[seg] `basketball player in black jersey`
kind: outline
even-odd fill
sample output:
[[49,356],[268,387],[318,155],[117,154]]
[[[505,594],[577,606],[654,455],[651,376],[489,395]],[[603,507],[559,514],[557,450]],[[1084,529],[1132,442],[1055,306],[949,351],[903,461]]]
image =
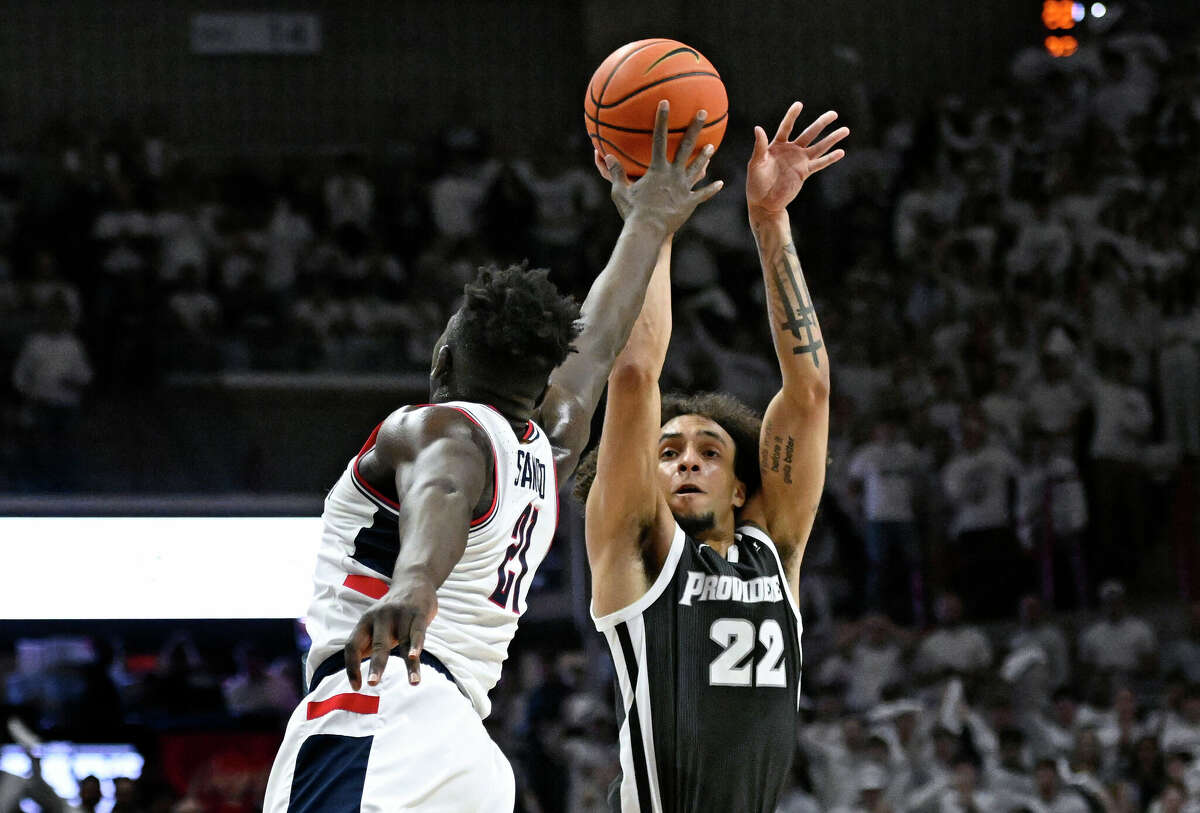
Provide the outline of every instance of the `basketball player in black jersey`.
[[712,394],[663,400],[657,386],[671,332],[669,253],[661,255],[637,324],[610,374],[605,420],[592,471],[581,465],[576,494],[586,498],[586,544],[592,572],[592,612],[612,651],[619,684],[621,775],[609,799],[615,811],[772,812],[787,779],[794,749],[800,674],[800,619],[796,604],[801,561],[824,484],[828,427],[829,360],[792,239],[787,207],[810,176],[844,157],[834,146],[849,134],[845,127],[819,138],[837,114],[826,112],[793,139],[790,134],[802,109],[798,102],[789,109],[772,141],[759,126],[746,178],[748,214],[762,264],[770,325],[783,383],[761,419],[730,396]]

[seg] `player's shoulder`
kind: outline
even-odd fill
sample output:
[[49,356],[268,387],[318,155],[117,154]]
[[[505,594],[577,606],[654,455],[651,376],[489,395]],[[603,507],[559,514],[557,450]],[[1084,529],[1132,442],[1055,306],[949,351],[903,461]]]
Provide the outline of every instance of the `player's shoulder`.
[[391,413],[381,424],[376,439],[375,450],[385,459],[396,461],[412,458],[422,449],[439,440],[449,440],[472,443],[482,450],[491,447],[485,431],[479,423],[462,410],[455,407],[435,404],[404,406]]

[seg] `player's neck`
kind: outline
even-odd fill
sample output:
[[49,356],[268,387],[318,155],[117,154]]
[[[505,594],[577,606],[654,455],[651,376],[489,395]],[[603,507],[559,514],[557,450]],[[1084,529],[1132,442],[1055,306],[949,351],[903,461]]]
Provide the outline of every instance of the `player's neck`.
[[443,400],[458,400],[484,404],[493,408],[504,417],[518,434],[522,433],[528,421],[532,419],[535,407],[533,399],[516,396],[486,386],[480,385],[460,393],[455,393]]
[[719,553],[722,557],[726,557],[729,549],[736,543],[735,530],[735,516],[731,514],[726,518],[719,521],[710,528],[695,534],[694,538],[698,541],[707,545]]

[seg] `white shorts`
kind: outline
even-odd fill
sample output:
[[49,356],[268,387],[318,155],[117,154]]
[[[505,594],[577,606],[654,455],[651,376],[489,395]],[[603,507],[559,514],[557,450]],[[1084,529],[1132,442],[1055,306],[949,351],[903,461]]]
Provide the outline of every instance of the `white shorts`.
[[269,778],[263,809],[266,813],[396,813],[407,810],[434,813],[512,813],[515,803],[515,783],[510,763],[489,736],[470,702],[445,675],[423,662],[420,684],[408,684],[405,660],[392,655],[378,687],[366,685],[368,662],[362,664],[363,685],[361,692],[353,692],[343,668],[323,679],[302,701],[290,719]]

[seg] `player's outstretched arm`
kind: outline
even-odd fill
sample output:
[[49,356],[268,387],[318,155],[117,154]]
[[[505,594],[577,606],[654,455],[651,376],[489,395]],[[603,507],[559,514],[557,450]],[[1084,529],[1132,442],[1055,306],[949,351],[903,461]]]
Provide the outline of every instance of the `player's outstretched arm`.
[[748,214],[762,266],[771,333],[784,384],[766,409],[760,441],[761,492],[742,516],[763,522],[780,549],[794,593],[798,588],[799,566],[824,485],[829,411],[830,363],[811,295],[808,290],[793,241],[787,207],[810,176],[841,159],[845,151],[832,148],[850,133],[844,127],[817,138],[838,116],[832,110],[819,117],[792,140],[790,136],[803,105],[794,102],[770,142],[763,128],[755,127],[755,147],[748,166],[746,187]]
[[419,661],[426,629],[437,611],[436,592],[464,553],[472,514],[490,480],[493,465],[491,443],[482,430],[462,413],[446,407],[426,407],[396,412],[385,421],[376,438],[375,455],[394,469],[400,508],[398,523],[400,546],[389,590],[358,622],[345,648],[346,667],[352,689],[361,688],[360,660],[371,656],[368,683],[374,686],[381,678],[392,648],[405,645],[410,684],[420,681]]
[[669,546],[673,523],[667,506],[656,485],[657,443],[661,420],[661,397],[658,381],[664,363],[672,327],[670,276],[671,245],[664,241],[639,316],[609,376],[605,418],[598,449],[595,475],[586,501],[585,536],[593,587],[593,611],[599,617],[629,606],[649,589],[649,577],[643,565],[648,547],[653,559],[661,563]]
[[693,120],[679,146],[674,162],[666,160],[669,106],[664,100],[659,106],[655,123],[653,157],[645,176],[631,184],[614,158],[609,163],[613,199],[626,222],[608,263],[593,284],[582,306],[583,332],[575,343],[576,351],[550,375],[548,389],[540,408],[539,420],[555,448],[558,483],[565,483],[575,468],[588,439],[591,420],[615,358],[625,345],[640,309],[661,244],[685,222],[697,206],[721,189],[721,181],[693,189],[705,173],[711,151],[706,150],[690,162],[704,120],[701,114]]

